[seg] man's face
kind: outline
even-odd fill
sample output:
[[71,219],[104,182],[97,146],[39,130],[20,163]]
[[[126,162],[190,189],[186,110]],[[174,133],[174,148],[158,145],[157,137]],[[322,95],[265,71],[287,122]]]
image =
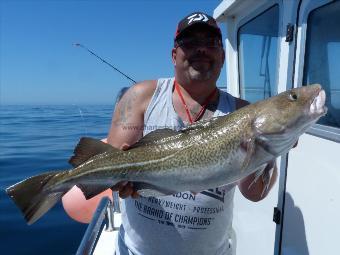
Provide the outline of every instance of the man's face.
[[172,51],[172,56],[177,74],[185,76],[191,80],[199,80],[203,81],[212,80],[216,81],[217,80],[224,61],[224,51],[219,37],[212,31],[201,26],[196,26],[185,32],[176,42],[176,46]]

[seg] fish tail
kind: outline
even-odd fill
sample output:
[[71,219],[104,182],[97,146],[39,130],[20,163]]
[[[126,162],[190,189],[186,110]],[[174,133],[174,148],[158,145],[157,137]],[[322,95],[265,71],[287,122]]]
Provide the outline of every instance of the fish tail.
[[7,188],[6,192],[20,209],[22,212],[28,224],[31,225],[41,217],[60,200],[67,190],[63,191],[60,190],[56,191],[51,191],[48,184],[52,178],[61,173],[63,173],[59,171],[53,171],[55,172],[50,172],[31,177]]

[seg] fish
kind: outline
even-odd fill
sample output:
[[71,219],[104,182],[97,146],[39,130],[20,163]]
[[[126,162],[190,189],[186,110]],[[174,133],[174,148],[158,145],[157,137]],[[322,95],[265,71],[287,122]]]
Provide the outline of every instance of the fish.
[[295,145],[299,137],[321,117],[327,113],[325,92],[318,83],[289,90],[267,99],[251,104],[224,116],[196,122],[189,126],[177,131],[165,128],[156,130],[146,135],[124,152],[110,145],[89,137],[82,137],[75,148],[74,154],[69,161],[73,169],[46,172],[26,179],[7,188],[6,192],[22,212],[28,224],[32,224],[40,218],[51,208],[75,185],[80,188],[86,199],[90,199],[98,194],[122,181],[132,182],[136,191],[142,196],[163,196],[185,191],[199,192],[211,188],[234,183],[253,173],[258,177],[263,173],[268,163],[285,154]]

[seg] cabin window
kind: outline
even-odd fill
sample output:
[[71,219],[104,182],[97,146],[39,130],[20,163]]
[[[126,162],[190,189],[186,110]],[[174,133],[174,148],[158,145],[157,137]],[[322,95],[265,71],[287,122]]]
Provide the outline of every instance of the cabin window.
[[240,27],[238,34],[239,71],[240,89],[240,96],[245,99],[253,103],[253,102],[264,99],[277,94],[276,78],[277,74],[277,54],[279,11],[279,6],[275,5]]
[[307,84],[320,83],[326,91],[326,105],[328,109],[327,115],[320,119],[318,123],[324,125],[335,127],[340,127],[340,53],[340,31],[339,27],[340,21],[340,1],[316,9],[310,13],[307,23],[307,31],[303,81],[304,86]]

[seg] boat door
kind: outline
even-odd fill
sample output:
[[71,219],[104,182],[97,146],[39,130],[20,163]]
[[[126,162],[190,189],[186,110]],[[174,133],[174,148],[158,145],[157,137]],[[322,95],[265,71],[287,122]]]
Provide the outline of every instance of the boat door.
[[289,153],[287,160],[286,184],[283,191],[283,196],[284,205],[282,209],[283,218],[280,244],[277,248],[279,254],[297,254],[301,255],[312,254],[338,254],[338,241],[340,234],[340,219],[339,215],[340,207],[340,70],[340,1],[310,0],[302,0],[298,9],[296,58],[295,63],[294,87],[299,87],[306,84],[320,83],[325,90],[327,98],[326,103],[329,113],[300,138],[298,146]]
[[340,207],[340,84],[340,39],[340,18],[340,1],[320,0],[260,0],[256,1],[246,0],[225,0],[214,10],[214,17],[225,24],[227,38],[225,42],[228,91],[235,96],[239,96],[253,102],[266,98],[291,88],[313,83],[321,83],[326,92],[329,113],[300,138],[298,146],[277,161],[279,168],[279,179],[269,195],[263,201],[256,203],[246,200],[237,189],[235,193],[233,226],[235,235],[231,243],[237,255],[260,254],[336,254],[337,239],[340,235],[340,218],[336,217]]
[[[218,21],[225,23],[227,36],[225,42],[227,77],[227,91],[237,97],[241,97],[251,102],[261,100],[277,94],[287,88],[287,63],[282,69],[282,54],[286,63],[290,57],[289,48],[295,49],[288,43],[284,43],[285,27],[282,22],[288,23],[293,18],[291,15],[285,16],[283,10],[293,6],[292,2],[278,0],[274,1],[242,1],[223,1],[215,10],[214,15]],[[234,250],[234,254],[241,255],[257,254],[266,255],[272,255],[275,247],[276,224],[273,220],[274,208],[278,206],[279,181],[277,183],[267,197],[262,201],[255,203],[248,200],[236,188],[234,199],[234,207],[233,222],[234,236],[230,242]],[[278,159],[276,164],[280,167],[282,159]],[[284,171],[280,170],[279,175],[284,175]],[[284,50],[280,49],[283,43]]]

